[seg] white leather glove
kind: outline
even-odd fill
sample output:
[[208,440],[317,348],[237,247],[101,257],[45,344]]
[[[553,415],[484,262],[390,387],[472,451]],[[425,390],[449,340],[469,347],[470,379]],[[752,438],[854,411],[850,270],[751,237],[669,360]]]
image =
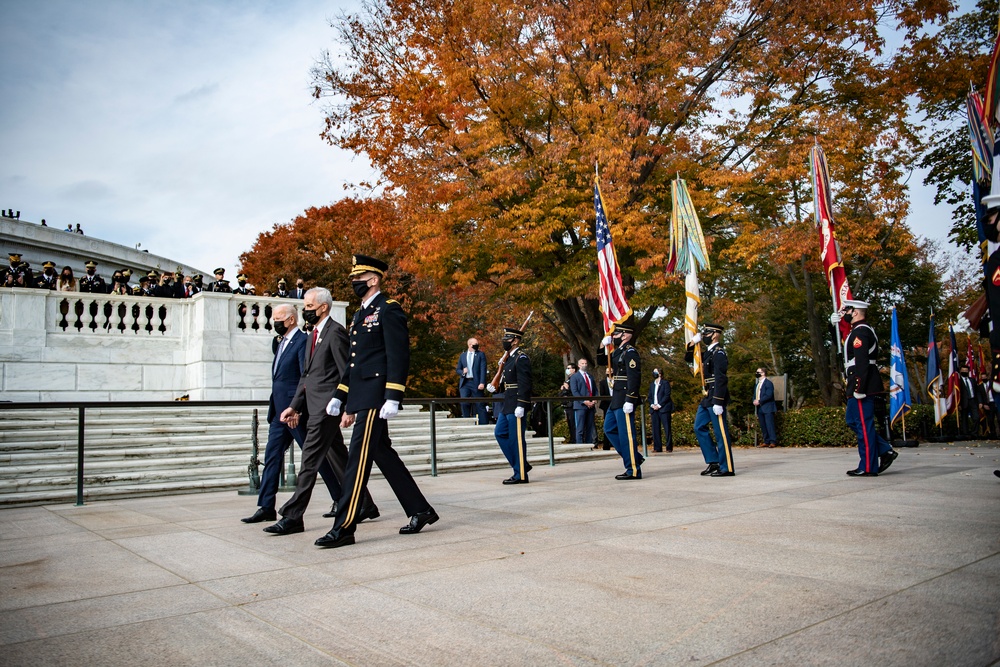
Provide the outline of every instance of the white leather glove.
[[861,400],[867,397],[865,393],[854,392],[853,397],[854,395],[854,399]]
[[625,402],[622,409],[625,414],[629,414],[633,413],[634,409],[634,407],[633,403],[629,402]]
[[334,417],[338,416],[341,412],[342,404],[341,400],[337,398],[332,398],[329,402],[326,408],[327,414]]
[[612,345],[612,337],[610,336],[606,336],[602,339],[601,343],[601,347],[607,347]]
[[715,415],[720,416],[723,414],[724,410],[723,406],[718,405],[714,405],[713,407],[713,411]]
[[838,311],[831,314],[830,321],[832,325],[837,326],[842,319],[842,314]]
[[695,333],[690,340],[691,344],[697,344],[700,342],[702,338],[700,333]]
[[399,401],[395,400],[386,400],[381,409],[379,415],[381,419],[390,419],[398,415],[399,409]]
[[486,385],[486,389],[491,393],[495,393],[498,389],[491,383],[490,383]]
[[515,417],[519,419],[524,417],[525,413],[525,409],[524,408],[519,406],[520,407],[516,407],[514,412],[515,416]]

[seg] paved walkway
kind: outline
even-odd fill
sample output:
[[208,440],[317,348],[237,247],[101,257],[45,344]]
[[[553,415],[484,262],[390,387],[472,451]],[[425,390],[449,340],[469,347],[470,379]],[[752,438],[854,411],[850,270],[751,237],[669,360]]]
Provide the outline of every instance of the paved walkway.
[[847,478],[857,454],[846,449],[736,450],[737,478],[705,479],[697,451],[680,451],[648,460],[642,482],[616,482],[617,465],[610,460],[535,467],[530,486],[502,486],[503,470],[462,473],[417,479],[442,519],[414,537],[396,533],[406,519],[383,481],[371,485],[383,517],[360,527],[356,546],[322,551],[311,544],[329,528],[319,494],[306,518],[307,533],[275,538],[237,520],[253,512],[253,498],[220,493],[1,510],[0,518],[0,663],[4,665],[619,665],[988,665],[1000,659],[1000,478],[1000,450],[994,447],[924,445],[903,452],[890,471],[879,478]]

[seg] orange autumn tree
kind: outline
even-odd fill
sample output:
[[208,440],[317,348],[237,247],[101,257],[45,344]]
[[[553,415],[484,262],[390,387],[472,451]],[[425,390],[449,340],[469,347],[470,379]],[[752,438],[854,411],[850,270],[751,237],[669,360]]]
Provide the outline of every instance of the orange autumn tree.
[[[644,3],[483,0],[371,0],[360,13],[336,21],[342,53],[324,58],[314,70],[315,97],[328,100],[325,137],[329,142],[366,155],[400,199],[418,272],[449,286],[489,282],[504,298],[539,309],[575,354],[593,350],[602,334],[597,302],[592,187],[595,165],[600,165],[604,198],[631,302],[645,324],[672,293],[663,270],[668,247],[669,182],[677,173],[687,179],[709,234],[731,239],[737,232],[739,202],[729,196],[730,187],[766,169],[771,148],[788,142],[790,134],[814,127],[817,114],[835,112],[854,119],[869,116],[873,107],[890,108],[905,91],[886,90],[890,61],[881,57],[880,25],[899,16],[918,23],[938,16],[949,5],[936,0],[815,0],[707,0],[703,2],[657,1]],[[905,105],[898,105],[892,124],[905,114]],[[892,93],[886,101],[868,92]]]

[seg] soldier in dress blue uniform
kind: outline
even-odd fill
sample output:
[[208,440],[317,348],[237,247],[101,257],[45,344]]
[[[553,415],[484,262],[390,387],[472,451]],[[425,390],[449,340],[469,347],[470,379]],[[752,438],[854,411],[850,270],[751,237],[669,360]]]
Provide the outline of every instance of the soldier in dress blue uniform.
[[96,273],[97,262],[92,260],[85,264],[86,270],[86,274],[79,279],[78,283],[80,292],[85,293],[91,293],[106,294],[110,291],[102,277]]
[[835,326],[843,319],[849,322],[852,328],[844,346],[845,366],[847,380],[846,389],[848,397],[845,421],[857,436],[860,461],[857,467],[846,472],[851,476],[876,476],[887,469],[898,455],[888,442],[879,434],[874,422],[874,395],[884,393],[884,388],[877,364],[879,349],[877,337],[873,329],[866,321],[867,301],[853,300],[844,300],[842,309],[830,319]]
[[381,293],[380,286],[388,265],[378,259],[354,254],[350,277],[353,291],[361,300],[361,307],[354,315],[350,329],[350,361],[348,371],[326,410],[332,417],[342,414],[341,427],[346,428],[358,422],[353,430],[343,484],[343,494],[338,502],[336,519],[330,531],[315,542],[316,546],[334,548],[355,544],[354,535],[373,461],[377,465],[410,519],[409,523],[398,530],[402,534],[414,534],[440,518],[421,492],[407,469],[391,445],[387,420],[396,416],[404,393],[409,369],[409,339],[406,315],[399,304]]
[[56,288],[56,280],[55,263],[51,261],[47,261],[43,263],[43,273],[35,280],[35,287],[40,289],[55,290]]
[[[638,351],[631,342],[634,335],[634,324],[630,320],[625,323],[615,325],[611,336],[603,341],[602,350],[609,344],[615,345],[611,357],[612,376],[610,382],[611,400],[604,417],[604,432],[607,439],[623,459],[625,471],[615,476],[616,480],[637,480],[642,478],[641,466],[644,458],[639,451],[639,439],[636,435],[634,410],[639,403],[639,394],[641,387],[641,361]],[[606,363],[606,354],[598,353],[598,363]]]
[[520,347],[524,332],[512,327],[505,327],[502,339],[502,345],[508,356],[504,366],[500,388],[495,387],[491,384],[486,387],[492,394],[502,390],[504,395],[503,404],[497,418],[494,434],[503,453],[513,470],[513,475],[503,481],[504,485],[529,483],[528,473],[532,467],[527,460],[525,434],[527,423],[527,414],[531,406],[532,378],[530,360]]
[[[694,347],[703,340],[709,345],[703,356],[703,376],[705,384],[704,395],[697,410],[694,425],[695,434],[707,466],[700,474],[715,477],[729,477],[735,475],[732,451],[732,439],[728,427],[727,408],[730,397],[728,386],[728,357],[721,343],[723,329],[720,325],[705,323],[700,334],[696,334],[688,344],[685,356],[686,363],[693,363]],[[714,442],[708,425],[716,433]]]

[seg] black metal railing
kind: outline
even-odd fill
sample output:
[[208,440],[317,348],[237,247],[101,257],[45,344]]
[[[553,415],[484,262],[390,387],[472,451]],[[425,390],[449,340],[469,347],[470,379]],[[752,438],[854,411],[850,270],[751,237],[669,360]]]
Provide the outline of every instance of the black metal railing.
[[[216,407],[225,408],[258,408],[269,405],[267,400],[201,400],[197,401],[122,401],[0,402],[0,411],[42,410],[46,411],[75,410],[77,417],[76,506],[84,506],[84,482],[87,410],[125,410],[137,408],[150,409],[178,409]],[[407,406],[425,406],[429,412],[429,436],[431,476],[438,476],[437,438],[437,427],[436,420],[438,407],[460,404],[499,404],[504,399],[495,397],[477,398],[440,397],[436,398],[408,398],[401,401],[404,411]],[[555,437],[553,433],[553,406],[568,402],[568,397],[532,397],[532,404],[545,403],[549,464],[555,466]],[[648,444],[646,438],[644,401],[640,401],[637,411],[637,419],[640,424],[644,455],[648,454]],[[294,447],[289,447],[289,477],[294,478]],[[609,400],[609,397],[594,396],[593,401]],[[255,434],[248,434],[249,443]]]

